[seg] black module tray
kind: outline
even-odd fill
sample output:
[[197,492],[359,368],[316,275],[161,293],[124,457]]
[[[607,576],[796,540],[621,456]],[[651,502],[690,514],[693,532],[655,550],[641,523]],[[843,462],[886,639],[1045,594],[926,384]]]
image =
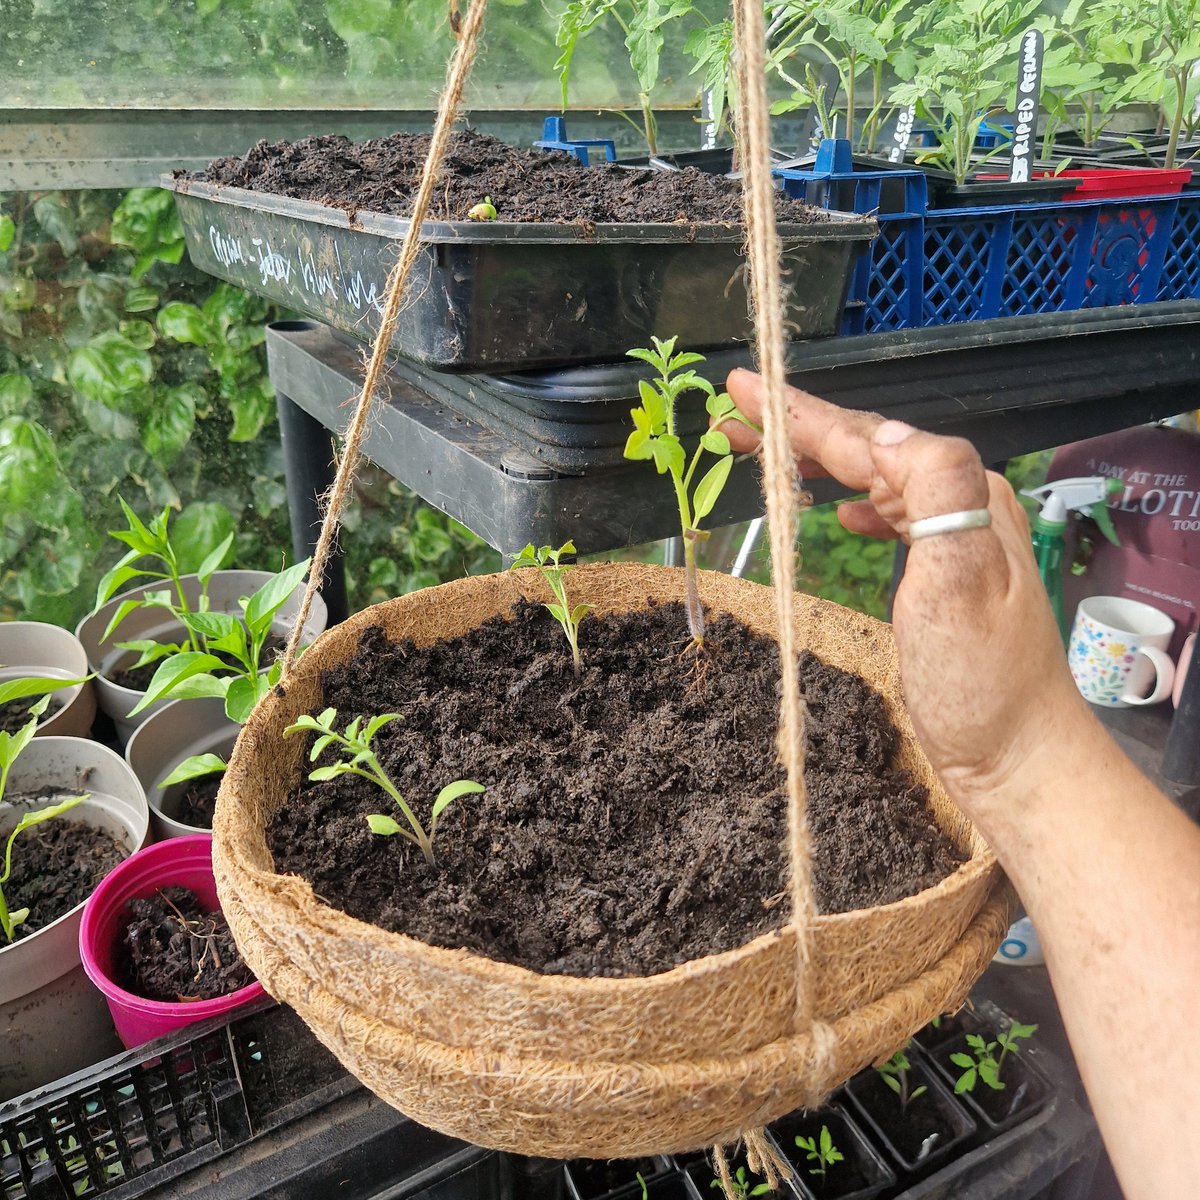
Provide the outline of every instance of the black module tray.
[[[681,344],[699,350],[745,343],[752,335],[743,278],[743,231],[740,226],[708,224],[529,224],[425,222],[422,252],[415,268],[394,344],[401,353],[441,371],[498,371],[617,360],[631,347],[648,345],[651,335],[678,335]],[[341,209],[305,201],[167,176],[162,184],[174,191],[192,262],[202,270],[368,341],[374,337],[383,307],[387,277],[410,222],[400,217]],[[800,337],[828,336],[838,331],[855,256],[875,236],[875,222],[853,214],[831,213],[825,222],[779,225],[788,320]]]

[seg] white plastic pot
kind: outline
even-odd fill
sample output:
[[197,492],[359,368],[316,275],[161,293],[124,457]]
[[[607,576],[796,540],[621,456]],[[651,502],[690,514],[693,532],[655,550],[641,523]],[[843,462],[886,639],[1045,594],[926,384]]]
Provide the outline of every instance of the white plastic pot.
[[[0,623],[0,684],[25,676],[78,679],[89,674],[88,656],[78,638],[68,630],[42,622],[18,621]],[[72,684],[53,695],[62,705],[41,720],[36,736],[58,735],[85,738],[89,736],[96,709],[95,693],[91,682]]]
[[[120,1050],[106,1003],[86,978],[80,963],[78,933],[84,902],[36,932],[0,949],[0,1102],[96,1062]],[[10,773],[6,793],[10,800],[48,787],[68,795],[87,791],[90,797],[70,811],[69,818],[109,831],[130,855],[148,841],[149,811],[143,791],[130,767],[115,752],[93,741],[53,736],[34,739],[21,755]],[[6,836],[24,810],[46,806],[45,798],[8,807],[0,815],[0,832]],[[21,853],[18,839],[13,854]]]

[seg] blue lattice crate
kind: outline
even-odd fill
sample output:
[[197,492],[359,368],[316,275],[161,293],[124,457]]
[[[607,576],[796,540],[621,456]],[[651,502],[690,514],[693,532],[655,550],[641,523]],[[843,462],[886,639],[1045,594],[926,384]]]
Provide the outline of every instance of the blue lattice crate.
[[[812,171],[780,170],[788,194],[820,205],[876,214],[880,232],[869,252],[860,258],[851,283],[844,332],[855,333],[939,325],[998,317],[1200,297],[1200,194],[928,210],[924,176],[915,171],[854,172],[849,166],[849,146],[825,142]],[[891,199],[879,212],[881,196]]]

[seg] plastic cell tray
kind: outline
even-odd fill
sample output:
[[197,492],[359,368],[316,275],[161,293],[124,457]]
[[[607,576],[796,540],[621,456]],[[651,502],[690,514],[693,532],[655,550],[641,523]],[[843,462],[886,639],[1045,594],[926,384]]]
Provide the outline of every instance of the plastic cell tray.
[[[701,350],[745,343],[752,333],[743,281],[743,232],[740,226],[705,224],[528,224],[425,222],[422,247],[394,344],[399,352],[439,371],[497,371],[620,360],[629,348],[648,345],[651,335],[678,336],[680,344]],[[162,184],[174,190],[192,261],[200,269],[370,342],[377,330],[389,272],[410,222],[404,218],[360,212],[168,176]],[[861,215],[831,212],[832,221],[779,225],[789,325],[801,337],[830,336],[839,330],[853,260],[875,234],[875,221]]]
[[[1047,203],[929,209],[925,178],[917,171],[906,175],[906,196],[900,211],[879,212],[880,236],[855,268],[844,332],[855,333],[933,326],[986,319],[1200,297],[1200,193]],[[783,170],[784,188],[801,199],[811,194],[817,201],[833,193],[830,181],[837,181],[839,202],[864,212],[877,210],[883,180],[895,187],[895,173]]]

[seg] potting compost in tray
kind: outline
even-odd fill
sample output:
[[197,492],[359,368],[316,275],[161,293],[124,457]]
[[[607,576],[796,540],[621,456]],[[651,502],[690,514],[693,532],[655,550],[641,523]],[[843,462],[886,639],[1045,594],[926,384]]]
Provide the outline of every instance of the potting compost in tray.
[[[675,334],[688,348],[703,349],[746,342],[751,332],[745,291],[740,182],[688,168],[675,173],[607,164],[586,167],[568,153],[514,148],[486,134],[456,131],[442,172],[394,345],[399,352],[440,370],[516,370],[583,362],[620,361],[630,347],[648,344],[651,335]],[[216,160],[202,173],[163,180],[175,191],[192,261],[200,268],[369,341],[374,333],[429,144],[429,135],[398,134],[357,144],[335,134],[288,143],[259,143],[243,157]],[[777,202],[790,331],[798,337],[831,335],[840,321],[853,258],[876,230],[871,219],[814,208],[779,194]],[[497,211],[493,221],[467,219],[488,196]]]
[[[788,921],[785,779],[776,757],[778,646],[726,614],[712,621],[701,656],[687,649],[685,612],[677,603],[583,620],[584,670],[577,680],[560,629],[540,605],[521,601],[510,620],[496,617],[464,636],[425,647],[389,642],[377,626],[363,633],[356,659],[323,675],[324,704],[338,709],[338,728],[355,716],[400,713],[373,742],[384,769],[424,822],[440,788],[461,777],[485,785],[485,792],[460,798],[440,816],[432,869],[414,845],[370,832],[367,814],[394,814],[393,802],[377,785],[352,775],[299,786],[268,829],[277,871],[305,876],[322,900],[360,918],[438,946],[467,949],[551,974],[644,975],[742,944]],[[805,653],[799,666],[808,707],[806,773],[817,901],[826,914],[888,903],[934,885],[963,860],[930,815],[924,789],[891,765],[899,739],[881,697],[860,678]],[[326,749],[316,765],[336,761]]]

